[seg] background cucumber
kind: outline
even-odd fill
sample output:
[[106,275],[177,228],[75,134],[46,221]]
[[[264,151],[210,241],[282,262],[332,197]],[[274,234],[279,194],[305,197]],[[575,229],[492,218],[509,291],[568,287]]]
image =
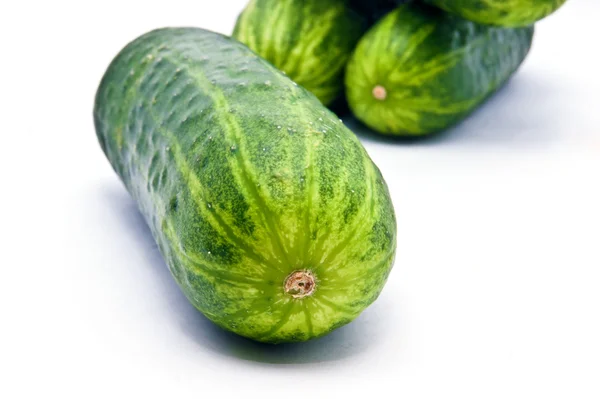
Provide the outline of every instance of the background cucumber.
[[510,27],[528,26],[549,15],[562,6],[567,0],[425,0],[430,3],[464,18],[478,23]]
[[396,221],[385,181],[355,136],[315,98],[241,43],[212,32],[191,28],[155,30],[133,41],[112,61],[98,89],[94,112],[97,135],[104,152],[140,208],[173,275],[190,302],[215,323],[238,334],[264,342],[301,341],[321,336],[357,317],[379,294],[393,265],[396,243]]
[[463,119],[505,82],[522,63],[530,48],[533,35],[533,27],[517,28],[500,28],[481,25],[465,20],[429,6],[412,4],[401,6],[385,17],[362,38],[347,66],[346,81],[346,93],[349,105],[356,117],[378,132],[397,135],[424,135],[444,129]]
[[329,105],[343,93],[343,72],[347,61],[356,44],[367,28],[367,20],[346,6],[345,0],[251,0],[237,20],[232,36],[243,43],[284,72],[294,81],[307,89],[317,96],[323,104]]

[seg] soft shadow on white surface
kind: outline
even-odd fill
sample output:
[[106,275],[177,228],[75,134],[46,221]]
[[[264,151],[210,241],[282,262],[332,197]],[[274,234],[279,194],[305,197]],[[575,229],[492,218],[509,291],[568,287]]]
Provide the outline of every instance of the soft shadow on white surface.
[[213,324],[191,305],[180,290],[170,273],[145,222],[134,201],[122,186],[116,184],[100,187],[101,193],[114,211],[122,226],[124,234],[136,235],[136,241],[146,253],[144,259],[148,262],[147,269],[151,277],[161,281],[167,311],[157,314],[162,320],[156,320],[157,323],[172,323],[180,326],[182,335],[191,340],[201,347],[223,355],[256,362],[278,364],[319,363],[340,360],[367,351],[370,345],[378,341],[378,336],[383,329],[383,320],[376,315],[376,307],[382,304],[375,303],[353,322],[322,338],[304,343],[272,345],[255,342],[226,331]]
[[467,146],[532,147],[544,147],[560,139],[559,135],[566,130],[560,127],[570,122],[565,117],[565,109],[571,105],[560,99],[570,89],[546,76],[539,76],[532,72],[523,71],[518,73],[474,112],[458,124],[444,131],[423,137],[409,138],[386,136],[374,132],[351,116],[344,118],[345,123],[364,142],[385,142],[393,144],[422,146],[446,144],[455,144]]

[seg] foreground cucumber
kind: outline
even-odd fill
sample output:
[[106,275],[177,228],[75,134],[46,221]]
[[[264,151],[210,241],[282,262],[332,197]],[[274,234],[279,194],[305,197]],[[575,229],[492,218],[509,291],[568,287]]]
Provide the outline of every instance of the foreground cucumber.
[[346,82],[346,93],[349,105],[357,118],[373,129],[384,134],[403,135],[424,135],[442,130],[458,122],[471,112],[506,81],[520,65],[529,51],[533,35],[533,27],[519,28],[499,28],[480,25],[451,15],[431,7],[420,5],[404,5],[389,14],[370,30],[360,42],[347,67]]
[[478,23],[510,27],[528,26],[540,20],[554,12],[564,4],[567,0],[426,0],[430,3],[464,18]]
[[356,44],[366,29],[366,18],[362,18],[345,5],[345,0],[251,0],[239,17],[232,36],[243,43],[284,72],[294,81],[316,95],[324,105],[329,105],[343,93],[343,72],[347,61]]
[[219,326],[250,338],[268,343],[302,341],[323,335],[352,320],[377,298],[391,269],[395,253],[396,225],[392,205],[384,179],[354,135],[313,96],[237,41],[200,29],[165,29],[149,32],[126,46],[108,68],[97,93],[94,113],[97,135],[106,156],[138,204],[177,283],[194,306]]

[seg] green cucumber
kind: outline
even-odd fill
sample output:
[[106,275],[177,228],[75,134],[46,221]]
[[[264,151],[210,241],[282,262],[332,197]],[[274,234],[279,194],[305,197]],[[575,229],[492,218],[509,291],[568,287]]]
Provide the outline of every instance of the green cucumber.
[[367,28],[366,19],[361,17],[345,5],[345,0],[251,0],[238,18],[232,36],[243,43],[284,72],[294,81],[316,95],[324,105],[329,105],[343,93],[343,73],[346,63],[356,44]]
[[517,28],[500,28],[476,24],[428,6],[414,4],[401,6],[384,18],[362,38],[347,66],[346,79],[346,94],[349,106],[357,118],[373,129],[383,134],[420,136],[440,131],[458,122],[464,118],[508,80],[525,58],[530,48],[533,35],[533,27]]
[[530,25],[544,18],[554,12],[564,4],[567,0],[426,0],[430,3],[440,8],[469,20],[483,24],[511,27],[520,27]]
[[217,325],[251,339],[271,343],[303,341],[323,335],[353,320],[380,294],[393,263],[396,244],[396,222],[387,187],[379,171],[353,133],[312,95],[242,44],[230,38],[199,28],[161,29],[145,34],[125,47],[110,65],[99,86],[93,116],[100,145],[142,212],[174,278],[192,304]]

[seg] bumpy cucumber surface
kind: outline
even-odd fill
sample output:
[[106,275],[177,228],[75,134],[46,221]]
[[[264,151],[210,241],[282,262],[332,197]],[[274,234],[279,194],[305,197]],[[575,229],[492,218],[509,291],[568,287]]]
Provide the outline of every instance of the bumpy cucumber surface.
[[345,5],[345,0],[251,0],[239,17],[232,36],[243,43],[284,72],[294,81],[307,89],[317,96],[324,105],[329,105],[343,93],[343,72],[347,61],[358,41],[367,28],[367,19],[360,16]]
[[511,27],[528,26],[540,20],[554,12],[564,4],[567,0],[425,0],[430,3],[450,12],[469,20],[484,24]]
[[506,82],[524,60],[530,48],[533,35],[533,27],[519,28],[499,28],[477,24],[424,5],[413,4],[401,6],[386,16],[363,37],[347,66],[346,81],[346,93],[349,105],[357,118],[378,132],[395,135],[424,135],[442,130],[461,120]]
[[354,135],[310,93],[293,82],[266,61],[235,40],[200,29],[160,29],[144,35],[127,45],[110,65],[97,92],[94,114],[97,136],[105,154],[139,206],[176,281],[192,304],[219,326],[252,339],[276,343],[308,340],[325,334],[357,317],[379,294],[393,265],[396,243],[396,222],[387,187],[380,173]]

